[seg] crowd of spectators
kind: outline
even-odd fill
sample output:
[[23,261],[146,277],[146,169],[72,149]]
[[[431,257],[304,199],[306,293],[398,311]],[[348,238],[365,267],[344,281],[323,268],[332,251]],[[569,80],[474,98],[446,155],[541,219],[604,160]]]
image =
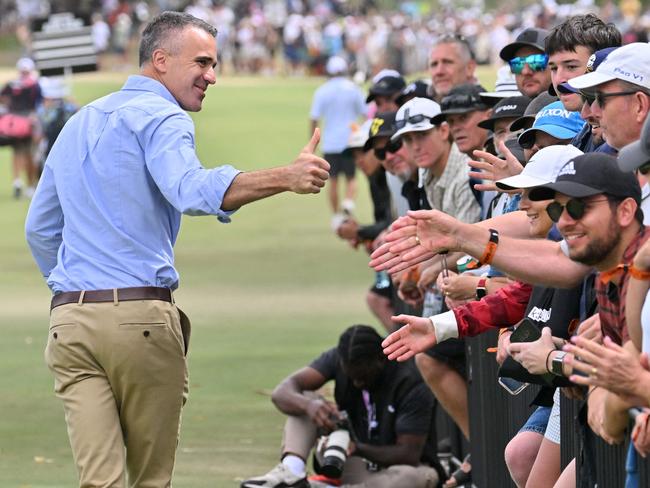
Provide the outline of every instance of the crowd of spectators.
[[[650,251],[645,224],[650,222],[650,186],[647,179],[650,157],[650,44],[631,38],[594,14],[578,14],[549,26],[522,28],[497,54],[507,68],[501,68],[493,91],[478,84],[475,73],[477,62],[470,42],[455,32],[429,41],[427,64],[432,78],[409,84],[392,66],[373,76],[367,99],[369,122],[349,128],[347,149],[369,181],[376,221],[362,225],[350,212],[335,220],[338,237],[370,252],[377,276],[368,293],[368,305],[388,334],[382,345],[388,359],[415,365],[424,382],[473,448],[487,449],[491,446],[475,446],[470,426],[465,338],[500,329],[495,358],[501,367],[493,385],[515,395],[527,388],[535,391],[534,408],[503,453],[511,479],[517,487],[575,487],[578,476],[586,487],[595,478],[593,456],[576,451],[574,460],[563,468],[560,457],[562,396],[580,401],[586,422],[579,428],[613,445],[629,440],[626,486],[639,486],[638,457],[650,453],[648,379]],[[265,475],[245,481],[243,487],[306,486],[306,453],[284,445],[281,463]],[[351,448],[348,452],[380,470],[404,464],[379,455],[402,445],[399,422],[395,421],[396,445],[376,439],[377,449]],[[296,400],[289,409],[282,383],[274,394],[274,402],[285,415],[301,417],[327,431],[310,399]],[[340,361],[355,387],[348,398],[366,401],[368,429],[375,419],[370,413],[379,383],[355,379],[358,370]],[[467,456],[455,472],[437,476],[445,487],[463,486],[472,480],[472,460]],[[403,477],[386,486],[435,486],[433,479]],[[304,369],[324,383],[323,356]],[[310,486],[339,486],[341,482],[321,472]],[[339,71],[328,74],[341,84],[347,73]],[[299,397],[308,389],[293,385],[293,394]],[[479,486],[489,486],[489,480],[475,480]],[[369,354],[366,365],[380,360]],[[339,344],[339,356],[349,349]],[[342,486],[361,486],[345,480]]]

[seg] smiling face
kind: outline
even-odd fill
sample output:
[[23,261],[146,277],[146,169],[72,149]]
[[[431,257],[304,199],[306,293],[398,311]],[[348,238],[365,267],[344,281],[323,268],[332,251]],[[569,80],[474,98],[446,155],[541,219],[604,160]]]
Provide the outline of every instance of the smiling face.
[[529,236],[536,238],[542,238],[546,237],[553,224],[545,209],[552,200],[531,201],[529,198],[530,189],[524,189],[521,198],[519,205],[519,209],[525,212],[527,216],[529,225]]
[[[393,153],[386,151],[386,156],[384,160],[380,161],[386,170],[386,171],[403,179],[409,178],[412,172],[413,168],[409,162],[410,161],[406,147],[403,144],[397,152]],[[372,139],[372,145],[373,149],[378,148],[385,148],[389,141],[388,137],[383,136]]]
[[216,82],[215,68],[217,59],[216,40],[207,31],[194,27],[187,27],[178,33],[172,47],[158,49],[153,53],[152,62],[156,72],[156,77],[171,93],[183,109],[192,112],[200,111],[207,87]]
[[[567,243],[569,251],[569,257],[573,260],[591,266],[596,266],[600,263],[607,262],[621,240],[622,228],[617,220],[615,211],[602,193],[583,199],[587,204],[585,214],[578,220],[573,219],[566,210],[563,211],[557,224],[558,228]],[[562,205],[566,205],[570,197],[557,193],[554,200]]]
[[[519,90],[522,94],[532,98],[547,90],[551,82],[551,76],[548,68],[542,71],[534,71],[526,64],[521,73],[515,75],[515,79]],[[533,47],[526,46],[518,49],[515,53],[515,57],[525,57],[531,54],[539,54],[543,52]]]
[[[595,102],[590,107],[593,116],[599,120],[604,138],[610,146],[619,149],[632,142],[640,138],[640,131],[642,124],[636,117],[639,101],[637,95],[626,95],[622,96],[614,96],[605,98],[602,106]],[[596,91],[604,94],[628,91],[628,87],[616,80],[596,86]]]
[[573,111],[579,111],[582,106],[582,100],[579,94],[567,94],[560,92],[557,88],[560,84],[585,73],[587,64],[592,53],[590,49],[584,46],[576,46],[575,51],[559,51],[554,53],[549,56],[549,67],[551,75],[551,81],[559,98],[566,110]]

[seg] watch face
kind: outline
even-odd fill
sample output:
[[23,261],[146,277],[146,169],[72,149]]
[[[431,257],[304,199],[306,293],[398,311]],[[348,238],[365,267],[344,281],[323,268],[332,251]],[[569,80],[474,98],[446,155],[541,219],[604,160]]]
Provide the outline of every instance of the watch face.
[[552,363],[552,369],[551,367],[553,374],[554,374],[558,376],[563,376],[563,360],[567,352],[561,351],[553,358]]

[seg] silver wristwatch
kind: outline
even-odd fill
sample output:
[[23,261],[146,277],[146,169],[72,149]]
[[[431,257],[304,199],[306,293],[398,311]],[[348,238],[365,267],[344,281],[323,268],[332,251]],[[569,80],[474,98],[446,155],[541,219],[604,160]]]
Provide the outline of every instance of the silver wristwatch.
[[563,371],[563,360],[567,353],[567,352],[563,351],[559,351],[552,360],[551,371],[554,375],[559,376],[564,376]]

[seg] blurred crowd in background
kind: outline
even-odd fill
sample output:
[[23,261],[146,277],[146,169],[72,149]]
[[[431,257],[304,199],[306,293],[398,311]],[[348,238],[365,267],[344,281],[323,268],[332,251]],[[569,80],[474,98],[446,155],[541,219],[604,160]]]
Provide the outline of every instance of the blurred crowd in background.
[[479,65],[498,63],[498,53],[520,30],[529,27],[549,28],[571,15],[596,11],[604,21],[616,23],[626,42],[647,40],[646,30],[650,23],[650,17],[638,0],[610,1],[597,8],[592,0],[580,0],[573,4],[558,4],[553,0],[531,4],[522,8],[515,2],[500,2],[498,8],[492,9],[480,2],[441,2],[437,4],[412,1],[383,3],[378,0],[195,0],[188,2],[181,0],[88,0],[77,2],[62,0],[0,0],[0,33],[16,32],[25,54],[30,55],[30,21],[57,12],[72,12],[92,23],[95,46],[100,53],[115,53],[123,55],[136,45],[141,27],[156,13],[165,10],[185,11],[216,26],[219,32],[218,43],[221,60],[220,67],[224,73],[297,74],[323,74],[326,60],[333,55],[343,56],[360,79],[365,79],[388,67],[405,74],[420,72],[426,67],[429,47],[442,34],[452,32],[465,37],[472,47]]

